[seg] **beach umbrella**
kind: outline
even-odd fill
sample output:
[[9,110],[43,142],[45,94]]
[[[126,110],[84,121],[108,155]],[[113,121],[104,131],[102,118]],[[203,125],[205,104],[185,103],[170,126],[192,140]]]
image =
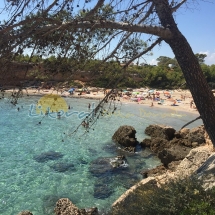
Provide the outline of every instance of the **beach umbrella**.
[[68,92],[72,92],[76,89],[72,88],[68,90]]

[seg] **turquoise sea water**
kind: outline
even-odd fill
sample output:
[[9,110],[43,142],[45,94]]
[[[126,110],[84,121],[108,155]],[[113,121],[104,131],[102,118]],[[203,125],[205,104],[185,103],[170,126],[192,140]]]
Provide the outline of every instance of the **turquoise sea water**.
[[[134,155],[126,153],[128,167],[121,173],[110,173],[102,178],[91,174],[89,170],[92,162],[100,157],[105,158],[114,157],[122,153],[110,139],[119,126],[124,125],[132,125],[137,131],[136,135],[139,142],[145,137],[144,132],[145,127],[153,123],[170,125],[178,129],[187,122],[197,117],[197,115],[175,111],[174,109],[161,109],[154,107],[152,108],[140,105],[132,104],[126,104],[118,105],[115,115],[106,115],[98,120],[89,132],[85,132],[84,128],[80,127],[75,135],[69,135],[82,122],[75,114],[68,117],[64,116],[60,119],[54,119],[38,115],[33,117],[28,115],[32,105],[35,105],[40,97],[21,97],[17,106],[12,106],[7,99],[0,99],[0,109],[1,113],[0,126],[0,215],[14,215],[23,210],[29,210],[35,215],[45,215],[54,214],[53,210],[56,202],[60,198],[68,198],[80,208],[94,207],[98,207],[100,211],[104,211],[108,210],[113,202],[130,186],[142,178],[140,173],[142,169],[152,168],[160,164],[159,160],[148,151],[140,151]],[[88,112],[88,104],[98,103],[98,101],[84,99],[66,98],[66,103],[73,108],[69,111]],[[42,154],[48,152],[57,152],[60,157],[48,157],[47,161],[42,160],[39,162],[38,158]],[[66,165],[66,168],[59,171],[55,168],[62,165]],[[190,126],[193,127],[202,123],[200,120]],[[107,195],[99,195],[99,191],[106,191]],[[20,107],[20,111],[17,111],[17,107]],[[37,123],[41,121],[41,125]]]

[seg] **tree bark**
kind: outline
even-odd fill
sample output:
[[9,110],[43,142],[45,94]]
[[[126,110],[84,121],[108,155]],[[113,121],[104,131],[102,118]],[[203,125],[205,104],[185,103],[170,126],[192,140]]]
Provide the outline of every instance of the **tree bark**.
[[200,66],[198,60],[194,54],[188,42],[179,30],[173,18],[170,6],[169,5],[168,0],[153,0],[158,15],[160,20],[163,27],[169,28],[172,33],[173,37],[170,39],[164,39],[166,43],[170,45],[181,68],[188,86],[192,95],[197,108],[203,121],[205,128],[214,146],[215,146],[215,99],[211,90],[204,76]]

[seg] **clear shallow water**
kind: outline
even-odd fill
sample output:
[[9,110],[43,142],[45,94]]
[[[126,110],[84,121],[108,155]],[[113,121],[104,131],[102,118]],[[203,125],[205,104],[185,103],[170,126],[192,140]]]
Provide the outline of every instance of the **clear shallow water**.
[[[124,104],[118,108],[114,115],[107,115],[99,119],[95,125],[94,130],[90,130],[87,134],[82,126],[75,135],[68,135],[80,124],[81,120],[75,115],[68,117],[63,117],[59,120],[41,116],[29,117],[29,112],[31,105],[37,103],[39,97],[21,98],[17,106],[20,107],[20,112],[5,99],[0,99],[0,109],[1,113],[0,124],[0,199],[0,215],[14,215],[23,210],[29,210],[35,215],[44,215],[53,214],[54,205],[59,198],[68,198],[76,205],[81,208],[91,207],[95,206],[102,210],[108,209],[115,200],[130,186],[142,177],[139,172],[143,169],[152,168],[160,164],[158,159],[150,155],[150,151],[144,151],[140,152],[135,155],[126,154],[127,161],[129,165],[125,172],[118,174],[109,174],[107,178],[99,178],[91,174],[89,170],[92,161],[100,157],[113,157],[121,154],[120,150],[115,149],[111,137],[120,125],[131,125],[136,129],[138,142],[145,138],[144,131],[145,127],[153,123],[170,125],[178,129],[187,122],[197,117],[197,115],[177,112],[173,109],[165,110],[138,105],[130,104]],[[94,101],[82,99],[65,99],[68,105],[72,107],[71,111],[88,111],[88,103]],[[37,162],[34,158],[45,152],[51,151],[58,152],[63,156],[56,160],[49,160],[45,162]],[[56,172],[51,166],[64,163],[75,166],[64,172]],[[99,198],[95,193],[96,188],[104,189],[100,183],[106,184],[107,192],[111,192],[104,198]],[[201,120],[191,125],[192,127],[201,124]],[[41,125],[38,125],[38,121],[42,121]]]

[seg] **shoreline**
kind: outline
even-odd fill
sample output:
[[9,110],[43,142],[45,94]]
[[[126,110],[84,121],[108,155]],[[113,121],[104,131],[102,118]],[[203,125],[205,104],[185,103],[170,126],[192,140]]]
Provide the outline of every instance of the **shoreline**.
[[[190,107],[190,103],[192,99],[191,93],[187,90],[182,92],[174,91],[172,95],[171,99],[164,98],[160,98],[164,101],[162,104],[158,104],[158,102],[157,101],[153,101],[150,99],[140,100],[139,102],[135,101],[131,101],[130,98],[118,97],[117,98],[123,104],[131,104],[150,107],[154,109],[158,108],[159,109],[170,109],[176,111],[174,112],[181,111],[198,115],[199,113],[197,109],[191,108]],[[35,89],[25,89],[27,90],[23,90],[23,95],[32,96],[43,96],[49,94],[54,94],[59,96],[63,98],[73,98],[88,99],[101,100],[105,97],[103,90],[101,90],[97,92],[92,92],[89,94],[78,95],[78,92],[75,92],[75,93],[71,95],[66,91],[59,91],[52,89],[48,90],[44,90],[40,89],[41,90]],[[181,101],[177,101],[178,100],[180,99],[182,94],[186,96],[185,100]],[[6,94],[11,93],[14,91],[12,90],[6,90],[5,92]],[[171,105],[177,100],[176,104],[175,106]],[[162,91],[158,91],[161,95],[162,95]],[[153,107],[152,105],[153,102]]]

